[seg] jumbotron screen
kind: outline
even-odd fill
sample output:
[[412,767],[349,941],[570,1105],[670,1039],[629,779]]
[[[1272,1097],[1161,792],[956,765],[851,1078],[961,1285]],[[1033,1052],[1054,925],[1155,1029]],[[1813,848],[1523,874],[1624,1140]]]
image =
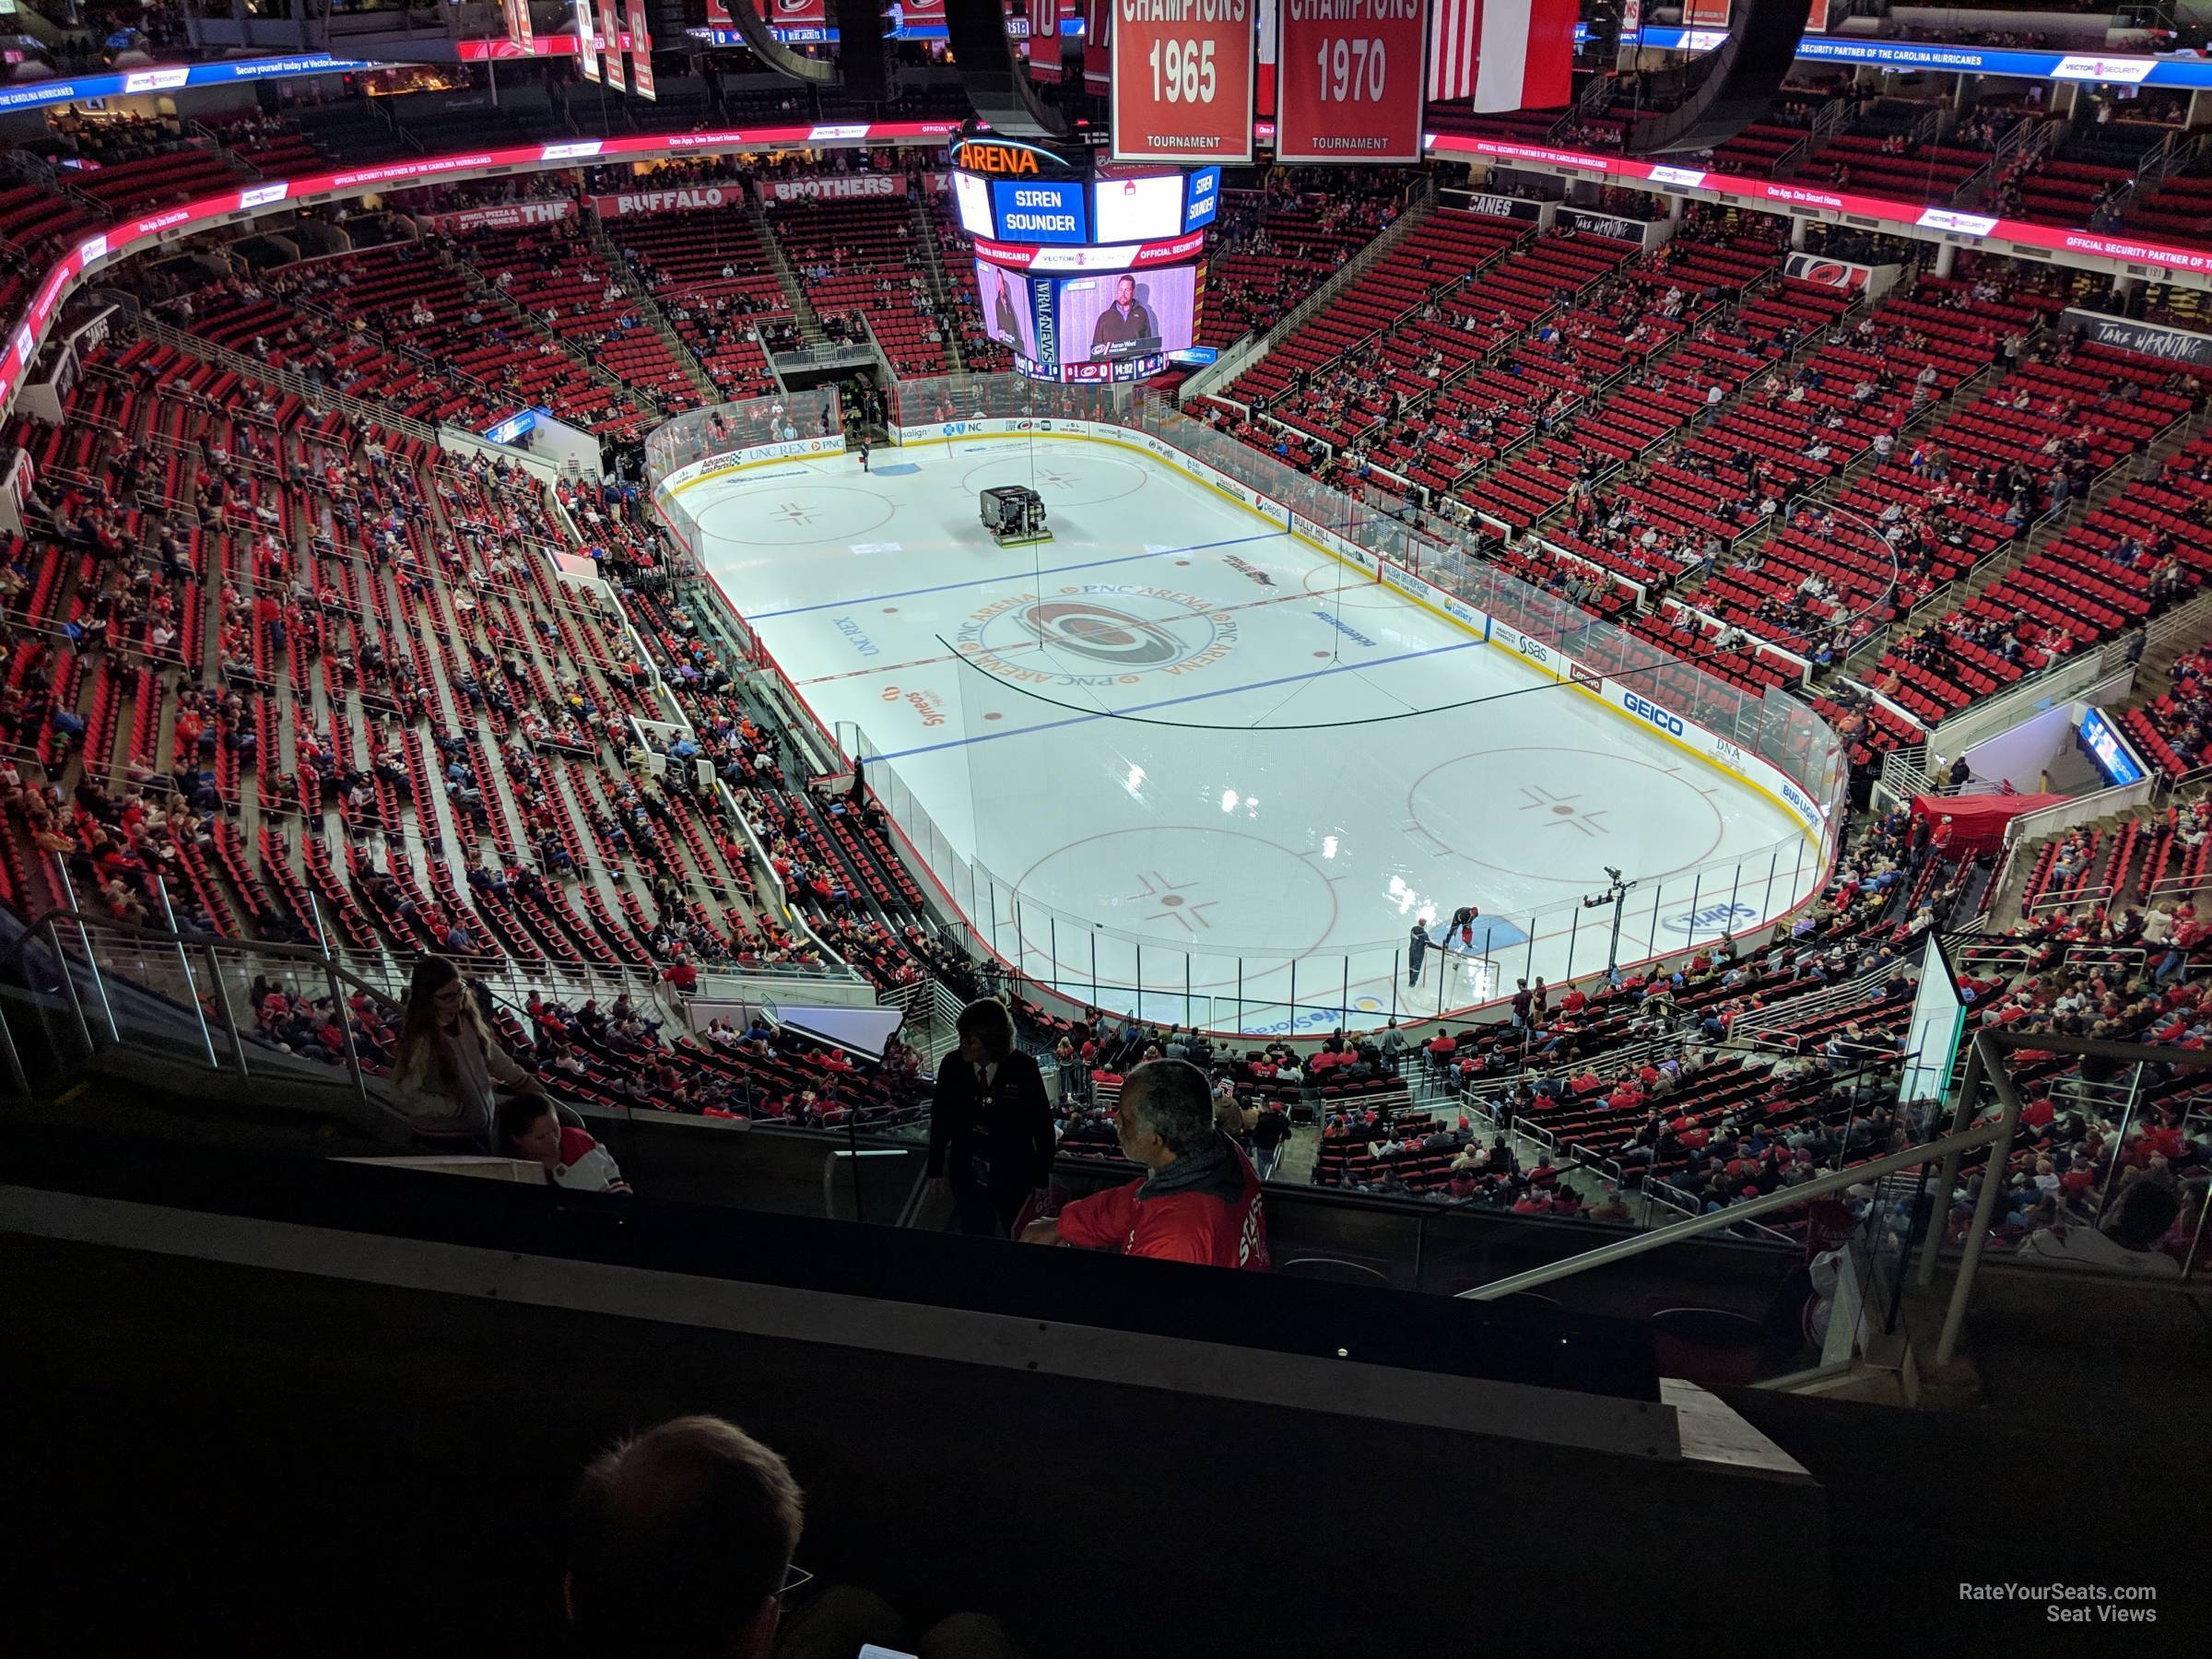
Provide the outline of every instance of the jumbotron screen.
[[1188,265],[1111,274],[1102,273],[1054,279],[1061,362],[1092,362],[1172,352],[1188,348],[1194,341],[1196,318],[1197,266]]
[[970,235],[985,240],[1029,245],[1113,245],[1171,240],[1214,222],[1219,204],[1219,167],[1178,170],[1100,167],[1094,178],[995,178],[955,169],[950,179],[959,224]]
[[[1034,308],[1029,277],[977,260],[974,268],[984,326],[991,338],[1007,346],[1018,358],[1036,359]],[[1040,278],[1040,283],[1049,288],[1049,279]]]
[[1198,319],[1201,267],[1190,265],[1061,276],[1009,271],[978,259],[975,273],[986,332],[1015,352],[1018,371],[1031,377],[1061,381],[1114,381],[1147,378],[1164,371],[1169,354],[1188,349],[1194,341]]

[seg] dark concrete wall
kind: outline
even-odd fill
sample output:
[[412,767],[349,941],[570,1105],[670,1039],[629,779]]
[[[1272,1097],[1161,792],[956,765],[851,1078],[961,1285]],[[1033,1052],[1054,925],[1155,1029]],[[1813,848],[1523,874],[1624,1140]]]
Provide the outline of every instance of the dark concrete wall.
[[1008,1618],[1040,1655],[1461,1654],[1521,1642],[1539,1651],[1618,1649],[1669,1606],[1672,1586],[1705,1582],[1759,1539],[1758,1589],[1729,1619],[1733,1634],[1770,1653],[1802,1653],[1806,1615],[1827,1604],[1819,1497],[1809,1488],[1371,1420],[606,1317],[10,1236],[0,1238],[0,1305],[16,1427],[0,1459],[17,1535],[7,1650],[20,1655],[146,1651],[149,1622],[173,1649],[229,1653],[559,1654],[557,1517],[576,1467],[611,1437],[681,1411],[722,1411],[787,1454],[809,1495],[802,1562],[832,1579],[869,1584],[917,1614],[979,1606]]

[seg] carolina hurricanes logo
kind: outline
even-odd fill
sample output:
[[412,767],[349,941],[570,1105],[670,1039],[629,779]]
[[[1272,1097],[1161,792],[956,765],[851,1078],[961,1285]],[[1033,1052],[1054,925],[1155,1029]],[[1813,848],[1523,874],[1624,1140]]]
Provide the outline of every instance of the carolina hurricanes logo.
[[955,648],[991,675],[1019,684],[1106,686],[1132,684],[1147,674],[1176,676],[1203,670],[1227,658],[1237,647],[1240,628],[1233,608],[1216,609],[1206,597],[1171,589],[1104,585],[1064,587],[1050,594],[1011,594],[974,613],[958,629]]
[[1815,261],[1807,263],[1801,272],[1801,279],[1817,284],[1840,288],[1853,288],[1858,285],[1862,274],[1853,266],[1831,261]]
[[1126,670],[1150,668],[1175,662],[1188,654],[1188,648],[1166,629],[1143,618],[1087,601],[1053,601],[1032,605],[1019,614],[1020,625],[1046,644],[1061,646],[1107,666]]

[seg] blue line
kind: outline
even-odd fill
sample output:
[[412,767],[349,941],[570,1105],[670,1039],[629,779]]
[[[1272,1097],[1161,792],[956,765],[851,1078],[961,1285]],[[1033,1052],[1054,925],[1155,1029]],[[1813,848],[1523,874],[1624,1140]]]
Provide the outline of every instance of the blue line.
[[[986,733],[892,753],[867,757],[872,760],[896,760],[1021,735],[1053,730],[1094,721],[1114,719],[1172,706],[1301,682],[1475,648],[1484,641],[1471,639],[1371,661],[1348,663],[1310,673],[1286,676],[1244,685],[1211,689],[1133,705],[1124,709],[1075,716],[1025,727]],[[1299,726],[1252,729],[1298,731]]]
[[756,623],[777,618],[874,603],[888,598],[900,598],[946,592],[967,587],[994,584],[1192,552],[1232,547],[1287,535],[1288,531],[1273,531],[1226,540],[1114,557],[1023,572],[1009,572],[908,590],[861,595],[777,611],[750,613],[747,620]]

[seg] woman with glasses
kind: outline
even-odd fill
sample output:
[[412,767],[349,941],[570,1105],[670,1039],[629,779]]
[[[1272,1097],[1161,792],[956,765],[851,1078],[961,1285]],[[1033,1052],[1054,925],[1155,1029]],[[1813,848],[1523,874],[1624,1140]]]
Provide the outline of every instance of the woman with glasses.
[[455,964],[441,956],[424,956],[416,965],[394,1063],[392,1088],[403,1110],[424,1130],[466,1135],[489,1146],[496,1119],[495,1085],[525,1095],[543,1094],[543,1085],[501,1049],[488,1030]]

